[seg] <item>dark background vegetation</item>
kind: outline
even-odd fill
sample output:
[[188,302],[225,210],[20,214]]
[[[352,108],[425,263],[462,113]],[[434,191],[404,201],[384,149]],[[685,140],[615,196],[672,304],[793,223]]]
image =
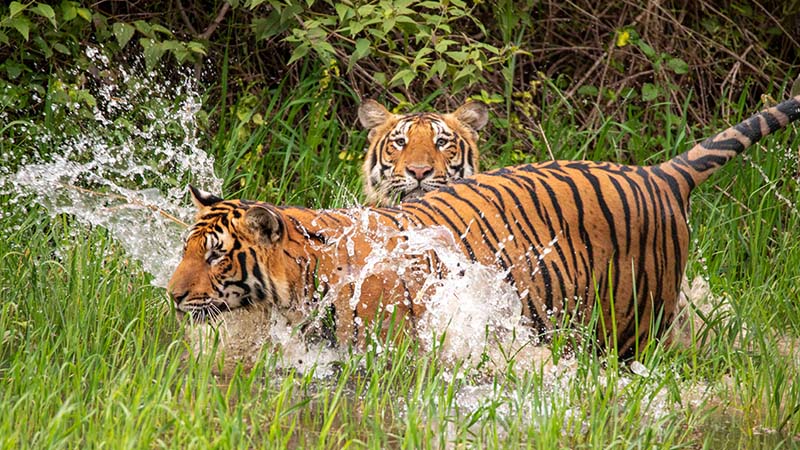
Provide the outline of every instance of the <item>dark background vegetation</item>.
[[[399,1],[231,0],[227,1],[149,0],[79,2],[12,2],[0,9],[0,107],[6,121],[43,112],[46,102],[92,102],[98,87],[115,79],[114,70],[97,70],[85,52],[87,45],[96,45],[114,62],[138,60],[168,76],[179,77],[192,72],[211,115],[206,132],[218,133],[220,111],[236,110],[254,129],[264,125],[263,114],[276,113],[267,107],[291,97],[305,82],[305,91],[318,94],[331,104],[329,119],[339,121],[343,128],[358,130],[354,109],[363,98],[377,98],[403,112],[411,108],[450,111],[470,96],[491,104],[494,119],[484,135],[489,137],[484,149],[491,164],[504,164],[552,156],[551,143],[542,140],[542,109],[561,108],[569,118],[563,124],[588,131],[610,120],[629,128],[657,134],[674,125],[662,123],[664,115],[652,105],[667,103],[686,114],[683,123],[704,128],[720,115],[730,122],[728,105],[743,102],[755,109],[764,92],[781,98],[785,84],[797,75],[800,62],[800,0],[714,1],[663,0],[598,2],[589,0],[561,1]],[[320,119],[307,116],[283,117],[306,129]],[[362,140],[343,136],[339,144],[353,152]],[[622,150],[619,159],[640,162]]]

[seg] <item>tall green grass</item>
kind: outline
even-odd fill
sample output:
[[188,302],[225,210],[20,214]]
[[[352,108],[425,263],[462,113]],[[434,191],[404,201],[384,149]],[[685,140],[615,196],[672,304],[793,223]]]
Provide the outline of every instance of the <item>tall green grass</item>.
[[[164,290],[149,285],[149,278],[102,229],[89,229],[65,216],[49,217],[43,208],[3,201],[4,238],[0,242],[0,448],[317,448],[321,449],[446,448],[791,448],[800,446],[800,357],[795,347],[800,330],[800,214],[791,207],[800,203],[797,160],[786,156],[800,147],[800,135],[789,129],[749,150],[749,161],[736,160],[710,180],[694,196],[691,218],[694,238],[687,275],[708,277],[716,306],[704,316],[708,324],[687,347],[650,347],[642,358],[647,374],[586,349],[566,358],[570,342],[555,342],[558,366],[514,363],[494,373],[446,364],[407,338],[391,349],[351,352],[328,377],[281,368],[273,351],[266,350],[254,368],[218,375],[215,358],[191,356]],[[342,123],[340,112],[354,104],[353,95],[336,83],[321,83],[322,75],[311,70],[297,87],[278,86],[258,96],[241,96],[210,111],[218,126],[207,142],[225,182],[225,195],[320,207],[348,205],[359,199],[360,153],[366,138],[354,123]],[[564,103],[543,104],[542,128],[556,157],[621,160],[648,164],[671,157],[711,130],[697,130],[679,105],[653,105],[662,112],[660,123],[641,123],[641,112],[632,106],[626,123],[604,121],[595,129],[578,131]],[[510,161],[510,148],[491,135],[484,138],[485,167]],[[736,117],[720,118],[717,130],[750,114],[741,103]],[[3,152],[22,151],[10,143],[8,127],[0,140]]]

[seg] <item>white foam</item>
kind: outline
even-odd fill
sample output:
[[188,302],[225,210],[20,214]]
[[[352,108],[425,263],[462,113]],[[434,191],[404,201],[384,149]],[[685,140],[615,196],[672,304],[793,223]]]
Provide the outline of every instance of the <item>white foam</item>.
[[[24,199],[30,198],[47,208],[49,215],[70,214],[84,224],[104,227],[123,246],[129,256],[141,262],[144,270],[153,275],[153,285],[164,286],[179,261],[182,232],[193,219],[194,209],[182,206],[186,187],[190,180],[199,187],[214,192],[221,192],[221,180],[214,175],[213,159],[198,146],[196,115],[200,108],[199,95],[193,91],[188,77],[182,84],[172,84],[123,66],[108,67],[109,62],[98,49],[89,47],[86,52],[100,71],[111,70],[118,75],[115,83],[105,81],[95,92],[96,104],[90,117],[80,114],[80,109],[89,107],[75,103],[67,112],[70,126],[81,125],[88,133],[75,137],[67,137],[68,133],[46,131],[38,138],[42,144],[56,149],[45,159],[36,155],[16,172],[0,178],[2,189]],[[147,111],[145,118],[125,115]]]

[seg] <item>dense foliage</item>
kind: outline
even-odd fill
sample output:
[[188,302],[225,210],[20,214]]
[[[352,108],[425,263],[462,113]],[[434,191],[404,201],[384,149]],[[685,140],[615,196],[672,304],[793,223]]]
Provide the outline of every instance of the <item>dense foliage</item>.
[[[59,92],[83,102],[92,102],[85,90],[95,82],[68,75],[71,69],[88,65],[84,46],[96,43],[111,60],[142,54],[148,68],[164,65],[190,65],[209,88],[225,71],[232,82],[227,92],[215,92],[213,98],[228,97],[244,90],[257,94],[288,79],[282,90],[290,92],[308,70],[323,70],[351,101],[380,96],[393,103],[435,102],[439,108],[452,107],[467,95],[502,104],[498,114],[531,129],[542,106],[541,96],[563,96],[563,101],[573,104],[580,124],[596,125],[602,117],[625,118],[631,108],[638,109],[660,101],[691,105],[693,120],[704,124],[715,114],[722,99],[735,99],[744,90],[769,91],[780,85],[800,62],[800,1],[715,2],[676,0],[656,2],[558,2],[543,0],[477,2],[404,0],[398,1],[233,0],[192,2],[175,0],[77,2],[66,0],[54,5],[48,2],[13,2],[0,9],[0,77],[5,111],[42,106],[46,92]],[[50,75],[57,74],[66,87],[49,85]],[[100,79],[113,74],[94,74]]]

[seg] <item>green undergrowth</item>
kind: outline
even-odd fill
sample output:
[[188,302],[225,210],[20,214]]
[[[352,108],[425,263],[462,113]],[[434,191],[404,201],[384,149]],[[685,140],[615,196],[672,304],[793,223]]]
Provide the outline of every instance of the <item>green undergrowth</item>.
[[[569,357],[570,342],[555,341],[556,364],[515,362],[495,372],[442,363],[435,350],[427,353],[409,338],[391,348],[371,347],[364,353],[352,352],[328,376],[282,368],[275,353],[267,350],[253,368],[219,375],[214,358],[189,356],[182,329],[165,294],[103,229],[86,227],[67,215],[52,217],[40,206],[2,200],[4,237],[0,242],[0,375],[0,447],[5,448],[369,448],[709,448],[800,448],[800,358],[795,347],[800,333],[800,191],[797,186],[799,135],[793,128],[770,137],[712,177],[693,197],[691,220],[693,235],[687,275],[707,279],[713,296],[701,314],[708,327],[694,334],[690,343],[670,349],[661,345],[649,347],[636,366],[584,349]],[[215,123],[203,143],[216,158],[218,174],[224,179],[223,195],[318,207],[348,206],[360,201],[359,171],[366,134],[354,123],[342,122],[356,95],[310,68],[303,82],[206,106]],[[503,142],[499,134],[483,136],[484,168],[553,157],[656,163],[679,153],[713,130],[694,127],[682,105],[658,104],[659,122],[643,123],[642,112],[632,107],[626,122],[602,120],[593,129],[579,129],[565,103],[542,104],[541,131],[532,131],[528,142]],[[750,115],[743,97],[734,117],[719,117],[717,130]],[[5,129],[0,151],[16,152]]]

